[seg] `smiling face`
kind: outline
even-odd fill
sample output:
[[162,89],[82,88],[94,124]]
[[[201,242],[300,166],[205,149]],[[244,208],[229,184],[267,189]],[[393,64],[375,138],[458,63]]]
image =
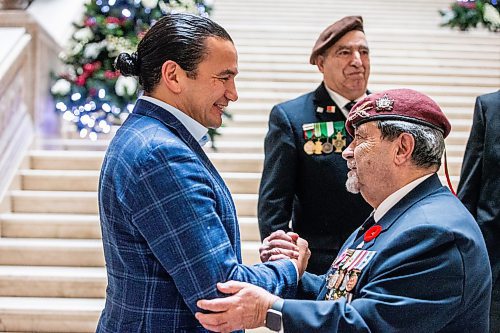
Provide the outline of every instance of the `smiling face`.
[[355,138],[342,154],[343,158],[346,159],[349,169],[348,178],[346,185],[348,191],[354,193],[360,193],[363,197],[372,207],[377,208],[380,203],[392,193],[394,192],[395,185],[393,182],[396,170],[394,167],[393,158],[397,149],[396,142],[381,139],[381,133],[377,126],[377,122],[368,122],[359,126],[355,131]]
[[366,92],[370,71],[369,48],[363,31],[353,30],[347,33],[333,45],[322,55],[318,56],[317,63],[319,69],[323,74],[326,86],[336,92],[348,99],[353,100],[357,99]]
[[187,78],[183,87],[182,101],[180,109],[192,118],[207,128],[217,128],[221,126],[222,122],[222,116],[224,109],[230,101],[236,101],[238,98],[234,79],[238,72],[237,65],[238,59],[236,49],[231,41],[214,37],[208,37],[205,42],[207,54],[203,61],[199,64],[194,78]]

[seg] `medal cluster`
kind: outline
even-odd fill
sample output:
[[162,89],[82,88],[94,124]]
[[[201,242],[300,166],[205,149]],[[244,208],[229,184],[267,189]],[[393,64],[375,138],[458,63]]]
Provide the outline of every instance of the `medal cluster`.
[[348,302],[350,303],[353,297],[354,291],[360,274],[364,268],[371,260],[376,252],[372,251],[356,249],[348,249],[339,256],[337,258],[332,265],[332,273],[328,274],[326,279],[327,283],[327,292],[325,296],[325,300],[336,300],[342,297],[346,297]]
[[306,141],[304,145],[304,150],[306,154],[311,155],[331,154],[334,150],[337,153],[341,153],[346,146],[346,132],[344,122],[339,121],[337,122],[324,122],[304,124],[303,127],[304,138]]

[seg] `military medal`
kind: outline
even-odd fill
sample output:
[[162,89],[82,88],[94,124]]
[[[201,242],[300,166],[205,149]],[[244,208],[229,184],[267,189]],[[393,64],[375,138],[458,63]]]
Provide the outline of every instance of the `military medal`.
[[315,147],[315,145],[313,141],[307,141],[304,145],[304,147],[303,147],[306,154],[311,155],[313,155]]
[[334,273],[330,273],[326,279],[327,281],[326,285],[327,291],[325,295],[325,300],[336,300],[345,296],[348,302],[352,301],[354,290],[357,284],[360,273],[373,258],[377,252],[358,249],[346,249],[340,256],[336,258],[332,265],[333,269],[338,268]]
[[333,123],[335,134],[336,132],[335,137],[333,140],[333,145],[336,149],[335,150],[336,153],[341,153],[347,142],[346,141],[345,137],[346,135],[344,122],[339,121],[341,122],[335,122]]
[[327,154],[331,154],[329,153],[333,152],[333,146],[329,141],[334,131],[334,129],[333,122],[326,122],[328,123],[324,123],[326,128],[326,136],[327,138],[325,143],[323,143],[323,153]]
[[342,135],[339,131],[333,141],[333,145],[334,145],[336,149],[335,150],[336,153],[341,153],[346,144],[346,140],[342,138]]
[[327,138],[327,142],[323,143],[322,149],[323,153],[328,154],[330,154],[333,150],[333,146],[328,140]]
[[314,143],[314,154],[319,155],[323,154],[322,153],[322,144],[320,140],[319,140]]
[[313,135],[314,125],[312,124],[305,124],[301,127],[303,127],[304,138],[306,142],[303,147],[306,154],[311,155],[314,153],[315,144],[314,143],[312,139],[313,139]]

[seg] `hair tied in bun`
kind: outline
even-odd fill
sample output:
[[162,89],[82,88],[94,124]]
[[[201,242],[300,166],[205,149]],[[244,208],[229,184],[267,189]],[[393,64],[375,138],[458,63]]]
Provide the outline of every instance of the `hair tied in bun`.
[[139,60],[136,52],[129,54],[124,52],[119,54],[115,61],[114,65],[115,69],[119,70],[122,75],[127,76],[139,76],[140,71]]

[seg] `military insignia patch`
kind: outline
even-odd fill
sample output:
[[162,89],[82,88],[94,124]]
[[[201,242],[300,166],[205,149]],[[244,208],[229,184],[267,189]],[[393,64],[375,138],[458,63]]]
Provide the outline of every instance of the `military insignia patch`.
[[392,111],[393,109],[394,100],[389,98],[385,93],[383,97],[378,99],[375,101],[376,105],[375,111],[376,110],[377,112],[386,111]]
[[349,114],[348,119],[350,122],[359,117],[364,118],[365,118],[370,116],[368,112],[365,111],[372,109],[370,108],[374,107],[372,106],[370,101],[368,101],[360,105],[353,111]]

